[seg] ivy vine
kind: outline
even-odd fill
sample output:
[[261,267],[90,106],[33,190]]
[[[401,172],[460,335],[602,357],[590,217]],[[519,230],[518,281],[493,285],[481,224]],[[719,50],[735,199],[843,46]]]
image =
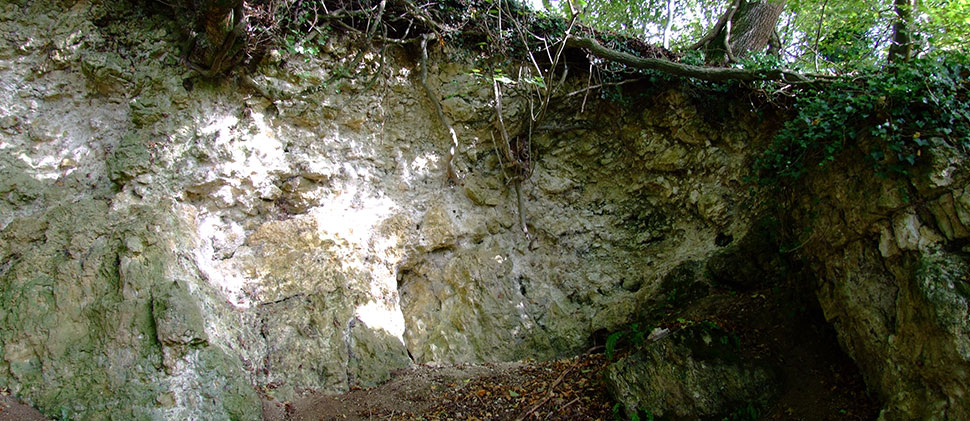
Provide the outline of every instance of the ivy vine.
[[794,182],[811,170],[833,162],[850,147],[858,147],[862,139],[871,140],[865,154],[879,176],[908,175],[929,148],[949,145],[967,148],[970,144],[970,102],[967,94],[970,87],[970,56],[963,54],[933,56],[861,72],[855,76],[838,79],[825,89],[798,92],[794,107],[795,116],[785,124],[755,163],[756,181],[761,185],[776,185]]

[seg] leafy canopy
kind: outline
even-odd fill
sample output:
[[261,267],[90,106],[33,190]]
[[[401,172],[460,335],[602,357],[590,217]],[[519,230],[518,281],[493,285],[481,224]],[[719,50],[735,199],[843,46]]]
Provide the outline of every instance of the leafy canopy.
[[[893,35],[892,26],[896,19],[892,0],[788,0],[785,11],[779,20],[777,31],[783,46],[781,61],[787,67],[803,70],[842,73],[884,62]],[[729,5],[730,0],[573,0],[574,7],[578,10],[580,22],[600,30],[610,31],[660,45],[668,38],[670,48],[681,51],[702,37],[714,24]],[[916,56],[942,51],[954,51],[965,47],[970,39],[970,0],[922,0],[916,2],[914,30]],[[542,11],[563,16],[570,16],[569,2],[561,0],[532,0],[532,4]]]

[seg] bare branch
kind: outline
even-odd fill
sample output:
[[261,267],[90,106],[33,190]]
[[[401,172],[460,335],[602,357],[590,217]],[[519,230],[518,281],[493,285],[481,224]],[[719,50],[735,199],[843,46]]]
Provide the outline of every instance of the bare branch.
[[719,67],[713,68],[689,65],[656,58],[643,58],[606,48],[591,38],[578,38],[570,37],[566,43],[566,47],[577,48],[583,48],[589,50],[594,56],[640,69],[649,69],[662,71],[673,75],[715,82],[720,82],[732,80],[743,81],[780,81],[792,83],[810,84],[824,82],[827,78],[817,75],[807,75],[779,69],[753,70]]
[[722,14],[718,21],[712,29],[700,40],[688,47],[688,50],[694,50],[702,48],[708,45],[717,35],[727,23],[732,19],[735,12],[740,6],[741,0],[733,0],[731,4],[724,14]]

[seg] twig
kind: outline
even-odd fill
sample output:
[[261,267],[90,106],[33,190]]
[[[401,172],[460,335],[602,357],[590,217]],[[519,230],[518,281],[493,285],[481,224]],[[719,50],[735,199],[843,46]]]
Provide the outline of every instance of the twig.
[[542,71],[535,58],[525,38],[524,30],[516,19],[512,16],[511,9],[507,8],[508,12],[511,20],[516,29],[516,31],[519,36],[524,48],[528,54],[531,62],[540,76],[542,75]]
[[511,139],[503,118],[501,96],[501,91],[497,80],[493,77],[493,90],[496,103],[495,108],[497,119],[497,126],[504,144],[503,151],[509,161],[516,161],[511,149]]
[[516,418],[516,421],[522,421],[545,404],[553,395],[554,390],[569,372],[576,366],[574,365],[562,372],[552,385],[547,389],[546,396],[539,402],[530,409],[530,410]]
[[521,183],[525,176],[523,173],[521,164],[511,149],[511,139],[505,125],[502,113],[501,92],[497,80],[493,77],[493,88],[496,102],[495,109],[497,117],[497,125],[503,141],[503,151],[512,166],[516,170],[511,177],[515,189],[520,227],[528,238],[529,234],[526,220],[524,203],[521,192]]
[[581,93],[588,93],[589,91],[609,86],[620,86],[629,83],[637,82],[639,80],[633,79],[630,79],[619,82],[609,83],[604,83],[593,85],[589,85],[588,87],[571,92],[564,96],[568,97],[577,95]]
[[[385,8],[386,0],[381,0],[379,4],[375,19],[368,22],[368,27],[367,32],[368,40],[373,37],[376,32],[377,27],[382,23],[382,19],[383,13]],[[373,23],[373,26],[370,25]]]
[[813,49],[814,53],[814,68],[815,72],[819,71],[818,61],[818,57],[819,51],[818,49],[821,35],[821,30],[823,22],[825,15],[825,11],[828,1],[829,0],[825,0],[822,5],[819,17],[816,33],[816,37]]
[[[590,61],[588,73],[587,84],[587,88],[583,90],[584,94],[583,99],[580,110],[580,113],[583,113],[585,110],[585,105],[586,105],[589,93],[592,89],[591,82],[593,71],[593,65],[592,61]],[[570,96],[581,91],[577,91],[566,95],[568,97]],[[598,84],[597,86],[602,86],[602,84]]]
[[551,101],[552,94],[565,80],[566,72],[568,72],[568,65],[564,71],[563,78],[558,85],[554,88],[551,79],[566,47],[568,42],[571,38],[570,33],[579,15],[580,14],[574,12],[565,31],[556,55],[548,72],[544,79],[546,84],[546,98],[542,100],[539,113],[536,121],[541,121]]
[[[559,408],[559,411],[563,411],[568,407],[579,400],[580,398],[581,397],[577,397],[572,400],[566,404]],[[545,418],[548,419],[552,417],[553,413],[551,413]]]
[[442,32],[448,32],[450,28],[448,28],[439,23],[429,16],[426,11],[415,5],[411,2],[407,0],[402,0],[406,7],[413,17],[425,24],[434,31],[436,35],[440,37]]

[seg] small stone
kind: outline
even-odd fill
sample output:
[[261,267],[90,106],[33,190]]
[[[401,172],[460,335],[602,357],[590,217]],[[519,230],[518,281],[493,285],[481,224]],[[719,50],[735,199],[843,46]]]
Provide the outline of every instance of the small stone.
[[902,250],[917,250],[920,242],[920,223],[918,217],[913,213],[907,213],[895,218],[893,222],[893,231],[895,235],[896,243],[897,247]]
[[467,197],[473,201],[476,205],[485,206],[495,206],[501,203],[501,191],[494,188],[486,182],[478,178],[469,178],[465,184],[465,192]]
[[144,248],[143,242],[140,238],[136,237],[129,237],[125,239],[125,244],[126,248],[134,254],[139,254],[143,252]]
[[448,210],[442,204],[434,204],[426,213],[421,223],[420,236],[420,249],[431,251],[455,246],[457,237],[455,227]]
[[28,130],[28,135],[30,139],[36,142],[41,143],[51,142],[61,135],[56,129],[52,128],[48,122],[41,120],[35,120],[30,123]]
[[161,406],[167,408],[174,406],[176,402],[174,394],[170,392],[167,392],[156,397],[156,402]]
[[259,197],[264,200],[274,200],[278,198],[282,192],[281,189],[274,185],[269,184],[262,187],[258,190]]
[[441,101],[442,108],[446,115],[457,121],[469,121],[474,117],[475,111],[473,106],[464,99],[458,96],[454,96]]
[[899,250],[895,243],[893,235],[889,227],[883,227],[880,234],[879,247],[880,254],[884,257],[888,258],[899,254]]
[[0,118],[0,129],[9,129],[15,127],[21,123],[20,117],[10,115]]

